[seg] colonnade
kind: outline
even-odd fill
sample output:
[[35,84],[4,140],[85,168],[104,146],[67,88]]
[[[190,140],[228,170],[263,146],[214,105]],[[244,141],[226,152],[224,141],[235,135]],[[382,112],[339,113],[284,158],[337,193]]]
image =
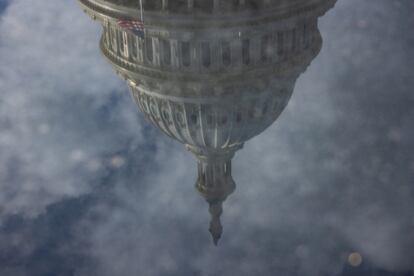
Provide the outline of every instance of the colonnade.
[[213,36],[209,39],[189,40],[168,38],[149,34],[144,38],[132,34],[113,23],[107,22],[104,26],[104,46],[115,55],[134,64],[139,64],[157,68],[176,70],[176,69],[201,71],[218,70],[233,67],[240,67],[254,65],[259,65],[281,61],[298,52],[306,49],[311,46],[317,32],[317,27],[315,21],[307,21],[293,26],[289,29],[269,31],[247,36],[241,35],[237,37],[218,39]]

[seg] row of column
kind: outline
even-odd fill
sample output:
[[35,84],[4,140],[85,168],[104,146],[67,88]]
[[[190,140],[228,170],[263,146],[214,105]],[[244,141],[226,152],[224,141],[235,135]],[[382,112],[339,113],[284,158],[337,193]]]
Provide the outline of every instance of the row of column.
[[[143,2],[144,9],[151,10],[156,10],[160,9],[163,11],[167,11],[174,7],[178,7],[187,10],[185,11],[190,11],[198,6],[207,7],[205,6],[211,7],[213,11],[220,11],[222,5],[229,5],[230,0],[142,0]],[[233,0],[232,4],[234,8],[242,8],[248,6],[254,6],[260,4],[265,6],[270,4],[271,0]]]
[[305,24],[300,27],[286,31],[280,31],[251,38],[243,38],[226,41],[180,41],[173,39],[166,39],[148,36],[144,39],[109,25],[105,28],[105,42],[108,48],[118,55],[127,60],[135,62],[139,64],[145,64],[162,68],[182,68],[207,70],[224,68],[232,66],[237,66],[275,62],[288,56],[289,54],[309,47],[312,42],[315,32],[314,30],[315,26]]

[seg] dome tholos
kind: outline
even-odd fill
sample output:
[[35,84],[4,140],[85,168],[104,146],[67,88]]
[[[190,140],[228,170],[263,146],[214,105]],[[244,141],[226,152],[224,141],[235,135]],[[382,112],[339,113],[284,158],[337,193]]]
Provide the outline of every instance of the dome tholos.
[[[84,10],[104,26],[99,48],[119,75],[126,80],[136,103],[149,121],[169,136],[183,144],[197,157],[198,167],[197,189],[207,200],[212,218],[209,229],[216,244],[223,230],[220,222],[223,201],[236,189],[231,174],[231,160],[237,150],[241,149],[246,141],[261,133],[277,119],[289,101],[297,79],[319,52],[322,43],[317,24],[318,17],[322,15],[335,4],[335,0],[143,0],[141,13],[139,0],[79,0]],[[119,24],[120,20],[131,21],[144,20],[145,35],[137,35]]]

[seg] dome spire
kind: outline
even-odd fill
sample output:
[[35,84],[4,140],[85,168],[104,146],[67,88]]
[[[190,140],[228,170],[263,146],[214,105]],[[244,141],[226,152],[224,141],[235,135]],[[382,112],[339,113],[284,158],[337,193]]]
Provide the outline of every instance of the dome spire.
[[227,159],[214,158],[212,159],[198,159],[198,178],[196,184],[196,188],[209,204],[209,212],[211,216],[209,231],[212,237],[214,244],[217,245],[222,234],[223,228],[221,224],[220,217],[223,212],[223,203],[231,193],[233,193],[236,185],[231,175],[231,159]]
[[223,229],[221,224],[220,217],[223,211],[222,205],[223,201],[220,201],[216,202],[209,202],[209,212],[211,216],[210,226],[209,227],[209,231],[213,239],[214,244],[217,246],[220,238],[222,234]]

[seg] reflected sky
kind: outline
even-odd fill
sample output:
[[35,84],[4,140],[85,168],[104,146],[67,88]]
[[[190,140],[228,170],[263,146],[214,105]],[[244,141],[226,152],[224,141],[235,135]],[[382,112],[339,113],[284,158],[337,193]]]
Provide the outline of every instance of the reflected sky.
[[118,78],[98,51],[101,28],[84,15],[75,1],[66,3],[49,0],[16,0],[11,2],[0,1],[0,89],[2,95],[0,105],[0,275],[275,275],[412,275],[414,254],[413,217],[414,176],[412,87],[413,37],[410,32],[414,24],[410,12],[414,7],[411,1],[373,1],[341,0],[318,23],[324,41],[322,49],[305,73],[298,78],[292,98],[278,120],[260,135],[249,141],[233,160],[233,176],[238,188],[225,202],[222,220],[224,231],[218,248],[212,244],[207,229],[209,217],[204,199],[198,196],[194,188],[197,172],[195,159],[184,148],[153,127],[136,108],[124,81]]

